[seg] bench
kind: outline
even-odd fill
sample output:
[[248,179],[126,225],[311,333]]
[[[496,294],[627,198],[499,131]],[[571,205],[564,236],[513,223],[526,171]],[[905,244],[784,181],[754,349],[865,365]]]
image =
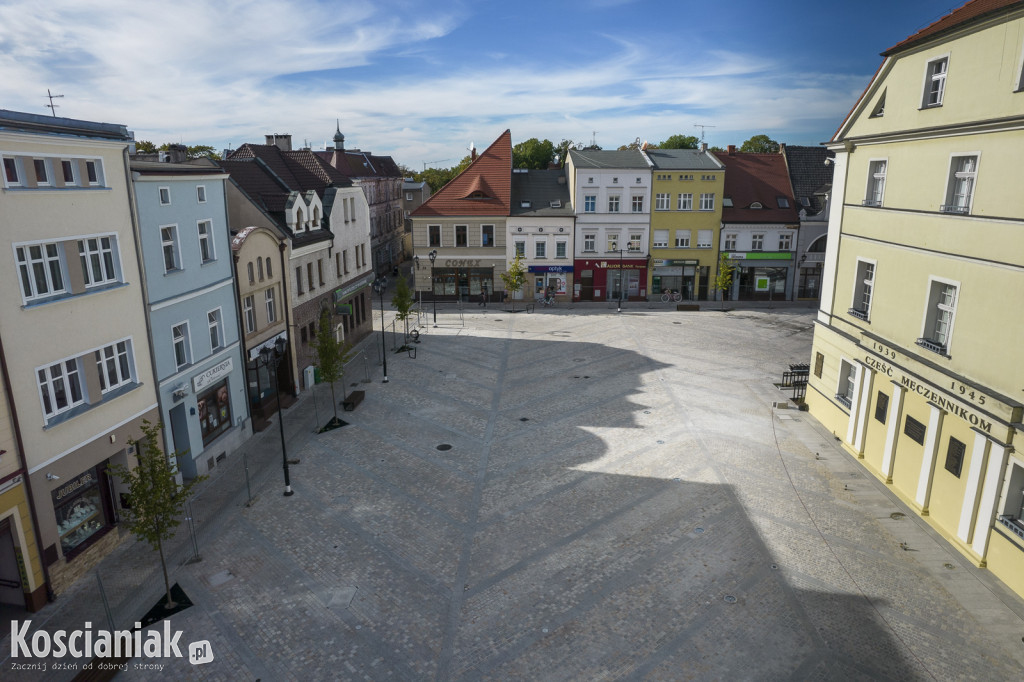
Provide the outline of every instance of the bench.
[[365,397],[365,392],[361,390],[357,390],[349,393],[347,396],[342,402],[343,407],[345,411],[353,411],[358,404],[362,402]]

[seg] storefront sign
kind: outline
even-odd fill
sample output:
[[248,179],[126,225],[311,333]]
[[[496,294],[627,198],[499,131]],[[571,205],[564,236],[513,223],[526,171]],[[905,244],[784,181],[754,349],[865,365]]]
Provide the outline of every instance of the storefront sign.
[[683,266],[675,266],[673,267],[657,267],[653,268],[653,276],[683,276]]
[[448,259],[444,261],[443,265],[447,267],[493,267],[494,263],[489,261],[488,264],[482,265],[483,259]]
[[636,268],[644,269],[646,266],[646,261],[634,261],[626,260],[621,263],[617,262],[607,262],[603,261],[597,264],[599,267],[607,269],[638,269]]
[[273,350],[278,339],[282,339],[287,340],[286,332],[282,332],[277,335],[265,341],[253,348],[249,349],[248,354],[248,360],[254,360],[259,356],[260,352],[264,347]]
[[230,373],[233,368],[232,358],[228,358],[223,361],[192,378],[194,392],[198,392],[217,381],[223,376]]
[[656,267],[663,266],[674,266],[697,265],[699,261],[692,259],[653,259],[651,264]]
[[94,470],[89,470],[72,481],[53,491],[52,495],[55,502],[59,502],[68,496],[73,494],[80,489],[94,484],[98,481]]
[[727,254],[731,260],[792,260],[793,256],[793,252],[731,252]]
[[569,265],[556,265],[552,266],[528,266],[528,272],[539,272],[562,273],[573,273],[573,266]]
[[334,297],[335,302],[339,302],[355,293],[361,289],[370,285],[373,280],[373,272],[369,273],[361,279],[340,289],[334,291]]

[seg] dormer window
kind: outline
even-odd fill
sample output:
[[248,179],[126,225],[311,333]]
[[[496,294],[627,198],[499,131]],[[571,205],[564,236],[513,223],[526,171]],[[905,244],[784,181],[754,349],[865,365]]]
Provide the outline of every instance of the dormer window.
[[759,202],[753,202],[750,206],[749,208],[754,209],[762,209],[763,205]]
[[801,206],[805,207],[810,207],[811,205],[810,199],[807,197],[801,197],[799,201],[800,201]]
[[299,232],[304,231],[305,227],[303,213],[300,207],[296,212],[296,221],[294,231]]
[[482,191],[478,190],[471,193],[467,198],[474,199],[484,199],[489,198]]
[[312,216],[312,229],[319,229],[320,225],[319,209],[314,206]]
[[520,207],[523,208],[531,208],[532,206],[532,202],[528,200],[524,200],[520,202]]
[[781,197],[777,197],[778,208],[789,208],[790,206],[788,198],[779,196]]
[[731,197],[724,197],[723,200],[723,207],[730,208],[734,207],[733,201]]

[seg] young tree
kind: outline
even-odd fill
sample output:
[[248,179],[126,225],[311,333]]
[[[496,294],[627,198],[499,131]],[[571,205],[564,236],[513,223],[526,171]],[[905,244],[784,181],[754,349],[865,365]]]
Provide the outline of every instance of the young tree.
[[344,365],[348,358],[350,348],[348,344],[339,342],[336,337],[330,309],[324,309],[321,313],[315,341],[315,356],[321,379],[329,384],[331,390],[334,415],[332,420],[332,424],[338,423],[337,407],[338,403],[335,396],[334,384],[344,376]]
[[174,608],[176,604],[171,596],[169,580],[162,544],[174,536],[174,530],[181,522],[180,516],[184,502],[189,498],[195,486],[207,477],[199,476],[179,487],[175,479],[177,471],[176,460],[186,453],[175,453],[170,457],[166,456],[159,446],[162,423],[153,424],[145,419],[142,426],[143,438],[138,440],[132,439],[128,443],[135,447],[138,464],[133,469],[122,465],[112,465],[108,466],[109,472],[128,487],[129,508],[123,511],[125,525],[136,538],[146,541],[159,555],[164,577],[168,610]]
[[412,293],[405,278],[400,276],[397,280],[395,291],[393,295],[391,305],[397,310],[396,319],[404,323],[406,338],[408,335],[408,321],[414,301]]
[[721,309],[724,310],[725,292],[731,287],[733,279],[733,267],[726,253],[722,253],[719,261],[718,268],[714,284],[715,290],[721,292]]
[[517,252],[513,261],[506,272],[499,273],[512,302],[512,311],[515,312],[514,301],[514,294],[521,290],[526,278],[526,270],[523,264],[523,256]]
[[751,137],[742,144],[739,151],[747,153],[777,153],[779,150],[779,143],[764,134],[760,134]]
[[700,139],[694,136],[690,136],[679,134],[675,134],[659,144],[657,148],[664,149],[697,149],[700,143]]

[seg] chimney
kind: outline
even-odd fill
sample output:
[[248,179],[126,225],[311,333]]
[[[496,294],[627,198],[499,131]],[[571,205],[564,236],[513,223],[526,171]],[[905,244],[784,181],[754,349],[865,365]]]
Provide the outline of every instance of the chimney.
[[706,142],[702,142],[700,146],[700,152],[705,153],[707,152],[708,148],[708,146]]
[[265,136],[267,145],[272,146],[277,146],[282,151],[292,151],[291,140],[291,134],[269,134]]
[[727,149],[728,155],[735,155],[736,151],[736,149],[735,145],[728,145]]
[[786,149],[786,147],[785,143],[780,143],[779,146],[779,152],[780,154],[784,154]]
[[166,153],[167,154],[165,160],[170,163],[182,163],[186,161],[187,157],[187,146],[180,144],[170,144]]
[[471,160],[471,162],[476,160],[477,156],[477,151],[474,143],[472,141],[470,144]]

